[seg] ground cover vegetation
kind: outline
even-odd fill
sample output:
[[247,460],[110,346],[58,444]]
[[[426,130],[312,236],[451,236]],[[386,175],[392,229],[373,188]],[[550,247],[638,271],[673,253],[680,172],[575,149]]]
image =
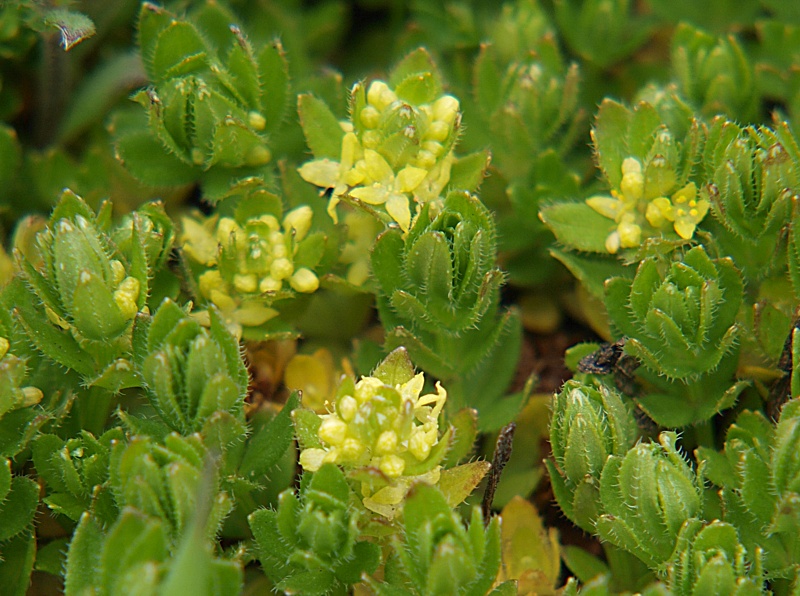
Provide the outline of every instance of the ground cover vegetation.
[[281,0],[59,1],[11,0],[0,7],[0,587],[10,594],[484,594],[800,594],[800,193],[800,4],[791,0],[507,0]]

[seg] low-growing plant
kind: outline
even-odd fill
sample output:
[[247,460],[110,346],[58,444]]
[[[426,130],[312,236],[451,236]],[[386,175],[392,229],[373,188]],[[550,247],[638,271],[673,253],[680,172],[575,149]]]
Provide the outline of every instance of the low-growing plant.
[[792,0],[687,2],[603,0],[458,0],[186,1],[12,0],[0,6],[0,580],[3,593],[128,594],[535,594],[794,594],[800,592],[800,309],[800,12]]

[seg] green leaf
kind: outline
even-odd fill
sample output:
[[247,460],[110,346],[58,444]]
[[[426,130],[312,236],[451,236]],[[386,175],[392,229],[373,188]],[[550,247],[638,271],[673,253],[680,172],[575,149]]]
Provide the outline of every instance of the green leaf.
[[94,35],[96,31],[94,23],[89,17],[79,12],[63,9],[54,9],[47,11],[44,15],[44,19],[45,25],[55,28],[60,32],[61,38],[61,44],[64,50],[68,51],[73,47],[82,41]]
[[427,72],[421,72],[407,77],[401,81],[396,85],[394,90],[398,97],[400,99],[416,105],[425,104],[432,102],[438,97],[441,84],[437,77],[433,73]]
[[6,498],[11,487],[12,478],[11,469],[11,464],[10,460],[3,458],[4,462],[0,466],[0,503]]
[[128,322],[123,316],[115,301],[114,297],[102,279],[88,270],[81,273],[74,293],[72,313],[75,325],[87,339],[99,341],[108,341],[119,335],[125,328]]
[[109,530],[103,545],[100,561],[102,584],[109,593],[115,593],[129,571],[149,562],[156,563],[166,560],[167,554],[167,538],[163,523],[132,508],[127,508]]
[[448,469],[442,470],[438,487],[451,507],[455,508],[459,505],[471,494],[491,468],[491,464],[486,461],[475,461]]
[[472,452],[477,435],[477,424],[478,412],[472,408],[463,408],[457,412],[448,420],[452,429],[452,438],[450,447],[446,457],[444,466],[447,468],[453,467],[466,457]]
[[100,589],[101,557],[104,535],[95,519],[87,512],[82,517],[76,529],[70,542],[66,565],[65,580],[65,595],[78,595]]
[[433,98],[440,96],[443,93],[441,80],[436,67],[429,52],[423,48],[418,48],[407,55],[394,67],[390,75],[388,83],[391,88],[397,88],[405,80],[415,75],[425,74],[432,75],[432,85],[431,89]]
[[197,29],[190,22],[174,20],[164,29],[160,33],[155,44],[152,59],[152,75],[155,82],[160,82],[170,78],[188,74],[205,67],[208,58],[209,50]]
[[325,102],[309,94],[303,94],[298,97],[298,112],[307,144],[316,159],[328,158],[338,162],[341,156],[342,141],[344,133],[336,117]]
[[478,57],[475,62],[473,72],[475,94],[478,106],[485,114],[491,114],[498,109],[503,98],[501,72],[495,61],[495,50],[490,44],[483,44]]
[[315,412],[301,408],[297,408],[292,413],[292,417],[294,424],[298,442],[301,449],[314,448],[321,448],[322,444],[318,436],[318,430],[322,420]]
[[68,538],[57,538],[44,545],[39,547],[36,553],[35,569],[56,576],[61,576],[65,568],[69,542]]
[[255,479],[267,473],[271,467],[277,463],[280,458],[291,445],[294,432],[294,427],[292,421],[292,412],[300,405],[300,396],[298,392],[294,392],[280,412],[256,434],[249,439],[239,470],[240,474],[246,478]]
[[540,217],[556,237],[559,242],[569,248],[583,251],[607,254],[605,242],[609,234],[617,228],[615,222],[601,215],[584,202],[579,203],[557,203],[543,207],[540,211]]
[[393,387],[404,384],[412,379],[415,373],[414,366],[405,349],[401,347],[394,350],[373,370],[370,376],[376,377],[386,384]]
[[19,283],[12,282],[5,291],[10,299],[16,306],[12,312],[25,330],[32,343],[47,356],[65,367],[70,368],[87,377],[93,376],[94,370],[94,364],[89,356],[69,333],[60,330],[53,326],[39,310],[35,308],[36,298],[19,279]]
[[3,593],[9,596],[23,596],[28,593],[31,582],[31,574],[33,570],[34,560],[39,558],[41,551],[37,554],[36,538],[32,529],[19,534],[0,546],[0,584],[3,588]]
[[607,280],[616,277],[632,279],[635,272],[633,268],[624,266],[618,259],[608,256],[579,254],[558,249],[551,249],[550,254],[567,268],[570,272],[586,289],[593,297],[603,300],[605,295],[604,285]]
[[278,128],[287,112],[289,103],[290,94],[289,67],[284,49],[280,41],[276,39],[270,43],[266,44],[257,57],[259,78],[261,87],[261,102],[264,112],[267,116],[266,131],[271,132]]
[[451,166],[450,179],[449,184],[451,188],[475,192],[481,185],[485,177],[491,158],[491,154],[486,150],[474,152],[457,158]]
[[194,168],[166,150],[159,141],[148,132],[143,131],[123,135],[117,139],[116,148],[116,153],[119,160],[132,175],[143,183],[156,187],[180,186],[196,181],[197,173]]
[[21,533],[31,523],[39,501],[39,485],[31,479],[26,477],[17,476],[12,479],[9,491],[4,501],[0,505],[0,541],[8,540]]
[[371,575],[375,572],[381,561],[381,550],[379,545],[375,543],[364,541],[360,541],[354,545],[352,558],[341,561],[336,567],[335,572],[337,579],[343,583],[349,585],[357,584],[361,579],[363,574]]

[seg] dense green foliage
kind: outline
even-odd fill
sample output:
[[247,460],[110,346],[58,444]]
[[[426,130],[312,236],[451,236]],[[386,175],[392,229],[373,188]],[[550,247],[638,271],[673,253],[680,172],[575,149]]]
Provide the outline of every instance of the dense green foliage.
[[[800,590],[800,239],[800,11],[794,0],[507,0],[272,0],[56,1],[10,0],[0,6],[0,579],[3,593],[130,594],[494,594],[798,594]],[[553,396],[541,392],[535,341],[557,345],[578,322],[582,342],[562,354],[572,375]],[[557,528],[546,528],[531,502],[544,502],[549,486],[562,513],[560,530],[584,532],[581,545],[560,546]]]

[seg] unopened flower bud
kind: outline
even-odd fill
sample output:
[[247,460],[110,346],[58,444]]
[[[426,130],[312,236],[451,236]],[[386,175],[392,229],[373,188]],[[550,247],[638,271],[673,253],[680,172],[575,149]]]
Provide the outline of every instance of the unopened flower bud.
[[390,454],[382,457],[379,464],[379,469],[390,478],[395,478],[401,476],[405,468],[405,461],[397,455]]
[[359,116],[361,122],[365,127],[370,128],[374,128],[378,125],[380,118],[380,112],[376,108],[371,105],[367,105],[361,112]]
[[254,111],[250,111],[248,114],[248,123],[250,127],[257,131],[263,131],[266,126],[266,120],[264,116],[258,112]]
[[435,120],[426,131],[425,138],[428,139],[440,142],[444,142],[450,134],[450,125],[440,120]]
[[448,125],[452,125],[458,113],[460,105],[459,100],[451,95],[445,95],[436,100],[433,106],[433,115],[435,120],[441,121]]
[[306,236],[310,228],[313,216],[313,212],[310,206],[304,205],[289,212],[285,217],[283,221],[284,228],[288,231],[295,229],[295,240],[299,242]]
[[274,260],[270,268],[270,275],[277,280],[284,280],[292,275],[294,269],[292,263],[286,258],[279,258]]
[[300,268],[292,275],[289,281],[290,285],[295,291],[303,293],[314,293],[319,287],[319,279],[314,272],[306,268]]
[[338,446],[344,443],[347,433],[347,424],[343,421],[335,417],[328,417],[321,423],[318,433],[320,438],[331,445]]
[[367,100],[369,104],[375,107],[378,111],[382,111],[392,104],[397,98],[396,94],[390,89],[387,84],[382,81],[373,81],[370,86],[367,93]]
[[137,278],[131,277],[126,277],[114,293],[114,299],[120,311],[125,319],[130,319],[134,317],[138,311],[137,301],[139,297],[140,289],[140,284]]
[[375,445],[375,450],[377,454],[382,455],[388,454],[394,452],[397,448],[398,443],[397,439],[397,435],[394,431],[388,430],[390,431],[384,431],[378,438]]

